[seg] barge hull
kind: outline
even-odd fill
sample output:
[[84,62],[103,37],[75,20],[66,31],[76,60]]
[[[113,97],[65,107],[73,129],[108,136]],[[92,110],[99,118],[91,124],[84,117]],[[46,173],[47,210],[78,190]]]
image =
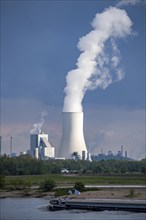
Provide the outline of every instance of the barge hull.
[[113,210],[131,211],[136,212],[146,212],[146,201],[114,201],[109,201],[93,200],[67,200],[62,202],[65,205],[51,205],[50,204],[49,209],[53,211],[57,210],[70,209],[83,209],[96,211]]
[[113,210],[120,210],[127,211],[142,212],[146,212],[146,205],[144,204],[136,204],[114,203],[100,203],[102,202],[98,203],[97,202],[95,203],[76,203],[72,202],[74,203],[69,202],[69,204],[67,201],[66,205],[66,209],[84,209],[96,211]]

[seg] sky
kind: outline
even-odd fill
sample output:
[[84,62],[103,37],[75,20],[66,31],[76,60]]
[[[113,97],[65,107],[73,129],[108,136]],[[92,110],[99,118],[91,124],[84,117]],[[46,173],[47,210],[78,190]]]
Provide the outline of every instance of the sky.
[[[1,3],[1,97],[1,119],[2,153],[10,154],[10,137],[13,136],[13,152],[17,153],[28,150],[30,143],[30,133],[36,124],[40,126],[43,132],[48,133],[50,144],[55,147],[56,156],[59,148],[62,132],[62,112],[67,89],[66,77],[70,71],[78,68],[78,59],[82,53],[83,48],[78,45],[82,38],[93,31],[93,21],[96,14],[101,14],[111,7],[124,11],[132,23],[130,32],[121,37],[115,37],[114,42],[117,45],[115,51],[111,46],[112,38],[105,43],[103,56],[115,53],[118,54],[118,67],[123,74],[120,80],[112,80],[110,84],[106,87],[98,86],[94,89],[88,88],[84,94],[81,104],[84,115],[84,134],[88,150],[93,154],[99,154],[101,150],[105,153],[112,150],[115,155],[120,149],[121,145],[128,151],[128,156],[138,160],[146,157],[145,124],[145,46],[146,33],[145,29],[146,5],[144,0],[123,0],[119,1],[105,0],[86,0],[72,1],[68,0],[42,1],[12,1],[2,0]],[[105,70],[111,75],[115,75],[115,70],[107,65]],[[98,77],[102,71],[97,65]],[[106,25],[100,22],[101,28],[105,28]],[[80,79],[78,79],[76,85],[80,83]],[[96,56],[95,62],[99,62]],[[99,25],[97,29],[99,32]]]

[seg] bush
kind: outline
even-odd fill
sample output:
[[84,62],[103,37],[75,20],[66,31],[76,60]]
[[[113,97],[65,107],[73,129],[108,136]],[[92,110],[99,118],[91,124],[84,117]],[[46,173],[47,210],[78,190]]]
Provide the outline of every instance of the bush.
[[51,191],[55,186],[56,188],[56,182],[54,180],[48,179],[46,180],[44,180],[40,185],[40,189],[41,189],[46,192],[47,191]]
[[5,177],[4,176],[0,176],[0,189],[4,188],[5,184]]
[[135,193],[134,189],[130,189],[128,196],[128,197],[132,198],[136,196]]
[[55,195],[53,196],[57,197],[64,196],[68,196],[68,191],[71,189],[67,188],[63,188],[59,189],[55,189]]
[[76,182],[74,186],[74,188],[78,190],[79,191],[85,191],[85,187],[83,183],[81,182]]

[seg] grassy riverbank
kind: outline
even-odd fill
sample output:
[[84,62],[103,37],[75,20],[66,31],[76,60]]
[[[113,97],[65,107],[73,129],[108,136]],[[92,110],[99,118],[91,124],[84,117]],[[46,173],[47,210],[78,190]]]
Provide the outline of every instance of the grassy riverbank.
[[[34,197],[53,196],[60,196],[67,195],[67,192],[72,188],[73,188],[76,182],[81,182],[85,185],[92,185],[92,189],[92,193],[89,193],[91,189],[86,187],[85,192],[82,193],[82,195],[93,197],[99,197],[104,198],[105,196],[109,198],[128,198],[128,196],[140,198],[146,197],[146,192],[144,188],[143,189],[129,188],[127,186],[125,190],[123,186],[123,188],[117,189],[112,185],[120,185],[124,186],[133,185],[146,185],[145,179],[145,175],[90,175],[68,174],[64,175],[58,174],[38,175],[8,176],[4,177],[4,183],[2,189],[1,187],[0,196],[1,198],[12,197],[17,197],[30,196]],[[52,180],[57,184],[55,188],[49,192],[45,192],[40,188],[40,184],[44,181],[49,179]],[[106,186],[108,189],[101,189],[98,185]]]
[[30,186],[39,185],[40,185],[41,182],[47,179],[51,179],[55,181],[57,185],[57,186],[61,186],[73,185],[74,183],[79,181],[84,183],[86,185],[146,185],[145,176],[143,175],[98,175],[72,175],[66,174],[68,175],[54,174],[48,174],[46,175],[35,175],[11,176],[6,176],[5,179],[5,184],[7,185],[11,185],[12,182],[18,181],[23,182],[30,185]]

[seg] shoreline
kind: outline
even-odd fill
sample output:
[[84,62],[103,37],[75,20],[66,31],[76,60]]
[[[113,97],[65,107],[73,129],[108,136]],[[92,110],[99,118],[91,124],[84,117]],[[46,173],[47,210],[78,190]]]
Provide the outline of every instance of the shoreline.
[[[146,200],[146,189],[144,188],[131,188],[133,189],[121,188],[120,190],[116,188],[106,188],[102,189],[99,189],[92,191],[92,189],[83,192],[82,191],[80,195],[74,195],[76,194],[60,196],[60,198],[67,198],[65,197],[72,199],[114,199],[119,199],[126,200],[130,199],[135,200]],[[24,197],[36,198],[43,197],[49,199],[55,198],[55,192],[45,192],[39,191],[36,189],[23,189],[21,190],[1,190],[0,193],[0,199],[9,198],[26,198]]]

